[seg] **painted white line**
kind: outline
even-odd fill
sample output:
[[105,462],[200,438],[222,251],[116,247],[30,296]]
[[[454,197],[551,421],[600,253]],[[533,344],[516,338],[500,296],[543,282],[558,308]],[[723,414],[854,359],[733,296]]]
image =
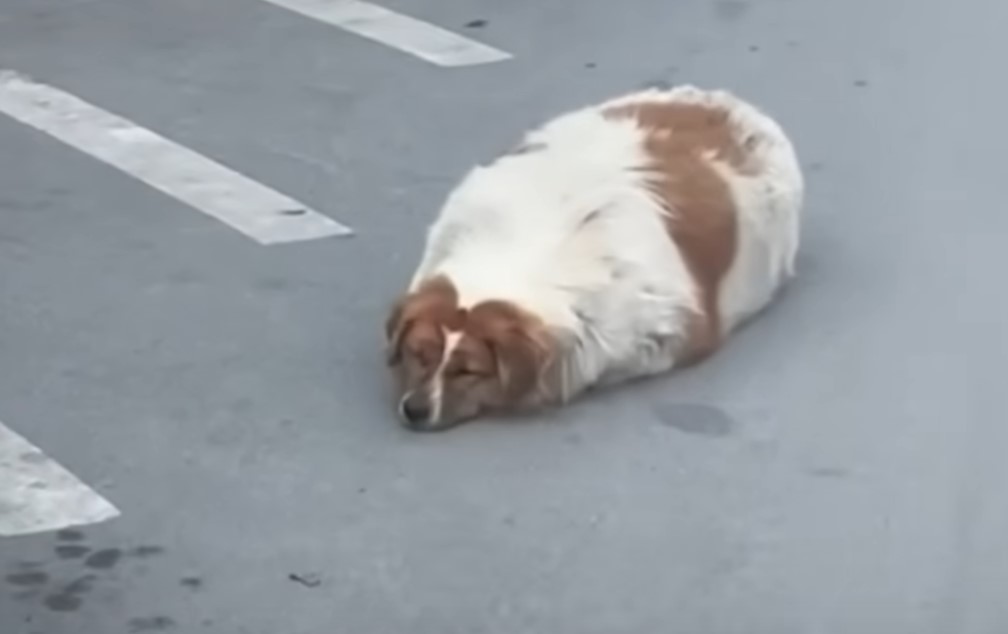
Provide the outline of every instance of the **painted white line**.
[[103,522],[121,514],[114,506],[22,437],[0,423],[0,536],[14,536]]
[[360,0],[263,0],[273,4],[349,31],[411,54],[437,65],[451,67],[475,65],[502,61],[511,58],[510,54],[459,35],[439,27]]
[[350,229],[294,200],[130,121],[96,107],[72,95],[9,70],[0,70],[0,112],[50,135],[223,222],[263,244],[283,243],[351,234]]

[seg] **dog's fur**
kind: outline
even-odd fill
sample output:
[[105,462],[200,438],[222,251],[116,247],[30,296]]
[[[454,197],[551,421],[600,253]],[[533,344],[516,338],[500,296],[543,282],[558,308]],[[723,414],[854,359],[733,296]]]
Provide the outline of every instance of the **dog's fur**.
[[804,184],[792,143],[773,119],[729,93],[685,87],[643,91],[562,115],[529,134],[513,151],[471,171],[453,191],[428,233],[425,251],[407,292],[395,305],[387,322],[389,360],[404,384],[400,413],[412,429],[441,429],[485,413],[560,404],[591,387],[656,374],[697,361],[712,353],[736,327],[767,305],[794,271]]

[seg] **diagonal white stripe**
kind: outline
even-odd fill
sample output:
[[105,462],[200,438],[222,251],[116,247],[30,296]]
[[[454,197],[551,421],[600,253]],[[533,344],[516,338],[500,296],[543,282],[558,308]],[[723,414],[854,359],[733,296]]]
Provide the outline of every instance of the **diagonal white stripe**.
[[110,503],[22,437],[0,423],[0,536],[12,536],[53,530],[105,521],[119,515],[119,511]]
[[263,244],[282,243],[351,234],[350,229],[294,200],[168,139],[51,86],[36,82],[15,72],[0,70],[0,112],[50,135],[223,222]]
[[357,0],[263,0],[273,4],[349,31],[411,54],[434,64],[451,67],[475,65],[501,61],[512,58],[510,54],[456,34],[437,26],[400,14],[370,3]]

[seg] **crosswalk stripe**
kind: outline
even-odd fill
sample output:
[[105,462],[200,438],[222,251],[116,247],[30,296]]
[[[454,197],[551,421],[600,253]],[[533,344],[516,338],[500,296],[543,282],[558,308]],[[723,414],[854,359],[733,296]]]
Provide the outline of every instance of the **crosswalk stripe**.
[[497,62],[513,58],[510,54],[417,19],[397,13],[376,5],[358,0],[263,0],[272,4],[343,29],[411,54],[434,64],[448,67],[467,66]]
[[106,521],[120,515],[119,511],[109,502],[24,438],[0,423],[0,535],[4,537],[56,530]]
[[284,243],[352,234],[349,228],[293,199],[132,122],[88,103],[73,95],[10,70],[0,70],[0,112],[84,152],[224,223],[262,244]]

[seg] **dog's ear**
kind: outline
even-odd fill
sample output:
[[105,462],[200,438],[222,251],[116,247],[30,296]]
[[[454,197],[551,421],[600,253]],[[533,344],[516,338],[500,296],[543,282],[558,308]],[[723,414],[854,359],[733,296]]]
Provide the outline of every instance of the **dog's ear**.
[[505,394],[512,400],[517,400],[534,391],[539,383],[544,356],[534,340],[519,330],[515,329],[499,334],[490,341],[496,359],[497,371]]
[[394,366],[401,362],[402,358],[401,350],[402,340],[405,335],[409,325],[404,318],[405,309],[409,299],[405,298],[395,302],[391,308],[385,323],[386,347],[386,363],[390,366]]
[[413,292],[401,299],[393,305],[386,320],[385,327],[387,345],[386,350],[387,363],[392,367],[402,361],[402,345],[404,339],[417,319],[423,318],[453,329],[459,329],[465,312],[458,309],[458,295],[454,286],[447,278],[439,276],[425,281]]
[[539,321],[506,302],[488,301],[474,307],[470,314],[473,328],[492,350],[496,364],[496,369],[503,391],[509,399],[517,401],[538,390],[543,376],[543,371],[550,358],[550,347],[544,338],[545,330]]

